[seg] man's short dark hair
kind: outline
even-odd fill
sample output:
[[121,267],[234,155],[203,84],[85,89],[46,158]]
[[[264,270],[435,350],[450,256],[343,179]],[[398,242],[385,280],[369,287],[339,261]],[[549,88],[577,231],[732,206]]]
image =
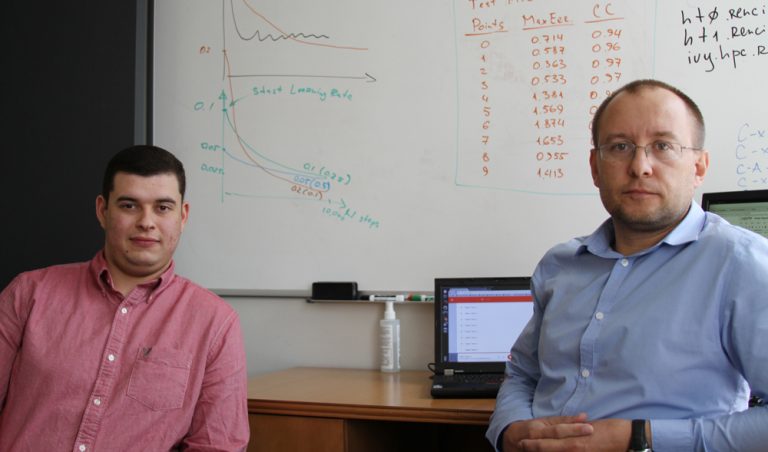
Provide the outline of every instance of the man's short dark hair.
[[162,174],[172,174],[176,176],[178,182],[180,195],[184,198],[186,181],[183,164],[170,152],[157,146],[147,145],[135,145],[119,152],[113,156],[107,165],[104,175],[102,187],[102,195],[105,200],[109,200],[109,193],[114,190],[114,176],[119,172],[147,177]]
[[703,116],[697,104],[687,95],[677,88],[661,81],[652,79],[640,79],[627,84],[615,91],[602,102],[594,115],[592,123],[592,135],[593,147],[597,147],[601,143],[598,143],[600,122],[606,108],[617,95],[623,92],[636,93],[644,88],[659,88],[667,90],[679,97],[686,105],[696,124],[697,133],[692,146],[698,148],[703,147],[705,136],[705,128]]

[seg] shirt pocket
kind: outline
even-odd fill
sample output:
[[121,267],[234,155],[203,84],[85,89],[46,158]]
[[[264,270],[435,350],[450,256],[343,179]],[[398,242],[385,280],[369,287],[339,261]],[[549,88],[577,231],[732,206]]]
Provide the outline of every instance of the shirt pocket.
[[192,360],[191,353],[168,348],[156,347],[139,347],[138,355],[132,371],[127,390],[127,396],[156,411],[177,409],[182,407],[188,383]]

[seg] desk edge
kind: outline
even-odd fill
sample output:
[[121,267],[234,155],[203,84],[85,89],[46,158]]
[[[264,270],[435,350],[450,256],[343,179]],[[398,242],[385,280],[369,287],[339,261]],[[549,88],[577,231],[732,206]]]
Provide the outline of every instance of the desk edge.
[[347,419],[381,420],[388,421],[454,424],[471,425],[488,425],[490,413],[482,411],[452,410],[428,408],[409,408],[374,406],[296,402],[248,399],[248,414],[266,414]]

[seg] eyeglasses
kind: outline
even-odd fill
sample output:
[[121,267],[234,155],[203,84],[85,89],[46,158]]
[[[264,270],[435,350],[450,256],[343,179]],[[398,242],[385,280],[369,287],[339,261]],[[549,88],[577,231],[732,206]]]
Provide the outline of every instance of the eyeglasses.
[[696,151],[703,150],[698,148],[684,146],[678,143],[660,140],[658,140],[643,146],[638,145],[630,141],[620,141],[603,144],[597,147],[601,159],[610,162],[627,162],[634,158],[636,150],[640,149],[644,150],[647,158],[653,157],[654,160],[661,162],[669,162],[681,159],[683,149],[688,149]]

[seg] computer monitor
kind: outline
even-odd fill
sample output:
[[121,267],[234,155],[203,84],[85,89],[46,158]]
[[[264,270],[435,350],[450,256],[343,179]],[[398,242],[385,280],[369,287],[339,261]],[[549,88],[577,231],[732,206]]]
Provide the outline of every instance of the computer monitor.
[[751,190],[743,191],[706,193],[702,194],[702,206],[704,210],[712,212],[722,217],[732,224],[740,226],[762,235],[768,239],[768,190]]

